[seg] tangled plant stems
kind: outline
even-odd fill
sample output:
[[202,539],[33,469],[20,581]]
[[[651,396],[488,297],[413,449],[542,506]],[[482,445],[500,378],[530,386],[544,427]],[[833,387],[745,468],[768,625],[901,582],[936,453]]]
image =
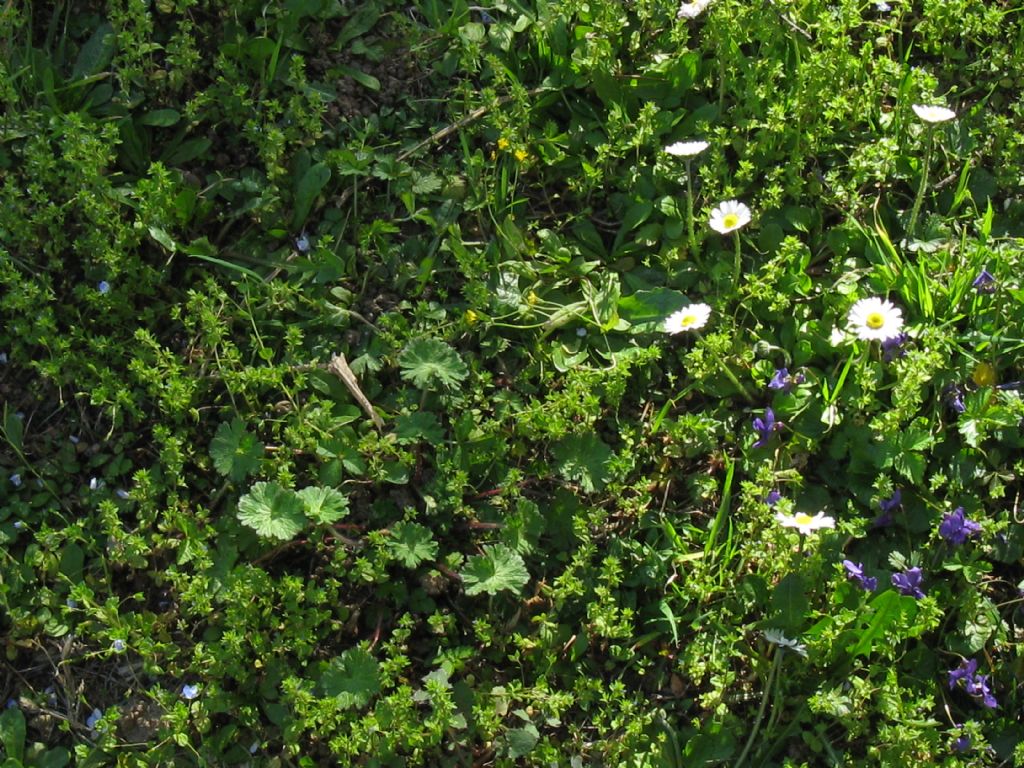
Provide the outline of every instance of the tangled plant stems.
[[926,189],[932,154],[935,126],[951,120],[956,117],[954,112],[943,107],[915,104],[911,106],[915,113],[925,124],[925,151],[922,165],[919,185],[907,226],[906,232],[908,237],[914,237],[918,218]]
[[677,142],[666,147],[665,152],[676,157],[683,158],[686,170],[688,243],[692,259],[697,259],[698,251],[694,225],[692,171],[691,167],[693,158],[708,148],[709,144],[705,141],[687,141],[685,142]]

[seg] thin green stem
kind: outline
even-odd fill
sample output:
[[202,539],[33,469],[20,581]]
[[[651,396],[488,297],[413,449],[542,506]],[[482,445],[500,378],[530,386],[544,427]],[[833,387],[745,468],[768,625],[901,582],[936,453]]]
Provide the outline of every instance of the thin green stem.
[[733,277],[733,287],[734,291],[738,290],[741,271],[741,244],[738,230],[733,232],[735,244],[735,253]]
[[916,225],[927,186],[928,176],[930,167],[933,144],[933,127],[929,125],[926,129],[924,159],[921,171],[919,186],[908,223],[906,232],[908,237],[913,237],[916,233]]
[[739,391],[746,401],[753,402],[753,398],[748,391],[738,379],[724,359],[720,359],[721,368],[727,377],[731,382]]
[[757,715],[752,729],[742,752],[732,768],[741,768],[756,738],[763,720],[769,696],[779,669],[784,651],[776,645],[772,668],[765,686]]
[[693,192],[691,174],[691,160],[687,158],[686,163],[687,203],[687,214],[688,240],[691,256],[695,260],[698,255],[694,224],[694,219]]

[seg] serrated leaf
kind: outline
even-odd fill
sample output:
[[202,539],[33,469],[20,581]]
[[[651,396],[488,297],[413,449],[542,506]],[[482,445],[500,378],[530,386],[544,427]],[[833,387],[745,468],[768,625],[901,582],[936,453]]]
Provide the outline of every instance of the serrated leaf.
[[430,530],[423,526],[416,523],[403,521],[396,524],[391,529],[387,547],[392,556],[408,568],[415,568],[421,563],[436,558],[438,551],[438,544],[433,540]]
[[435,192],[442,188],[443,183],[440,177],[432,173],[417,174],[414,179],[412,186],[412,192],[419,194],[427,194]]
[[609,478],[608,464],[614,452],[598,437],[592,434],[580,434],[567,437],[558,443],[552,450],[559,473],[568,481],[579,482],[585,492],[601,491]]
[[445,343],[433,338],[422,338],[411,341],[400,354],[398,361],[401,368],[401,378],[423,389],[431,389],[436,383],[451,389],[468,377],[468,368],[456,351]]
[[241,498],[238,505],[238,518],[244,524],[254,529],[260,536],[282,540],[290,540],[301,531],[307,521],[303,514],[303,502],[295,492],[283,488],[272,482],[258,482],[251,488],[250,492]]
[[370,653],[361,648],[352,648],[342,653],[340,657],[333,659],[321,679],[321,686],[328,696],[335,698],[339,707],[345,709],[364,707],[380,689],[379,672],[379,663]]
[[265,447],[251,434],[246,431],[244,422],[237,418],[229,423],[223,423],[218,427],[209,449],[216,470],[236,482],[240,482],[257,469]]
[[519,592],[529,579],[529,573],[521,556],[505,545],[484,546],[484,554],[470,557],[461,573],[466,594],[471,596],[483,593],[493,595],[503,591]]
[[302,500],[306,516],[318,523],[329,524],[334,523],[347,515],[349,510],[348,498],[334,488],[317,486],[311,486],[302,489],[297,495]]

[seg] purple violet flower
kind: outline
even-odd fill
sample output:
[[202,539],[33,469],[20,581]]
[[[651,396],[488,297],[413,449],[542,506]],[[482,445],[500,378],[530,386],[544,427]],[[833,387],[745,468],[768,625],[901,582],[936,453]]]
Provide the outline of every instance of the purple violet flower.
[[997,282],[995,278],[984,266],[981,271],[973,281],[972,285],[978,293],[990,294],[995,292],[997,288]]
[[772,490],[764,497],[764,502],[767,506],[772,507],[779,501],[782,499],[782,494],[776,490]]
[[902,595],[909,596],[919,599],[923,598],[925,594],[920,588],[923,576],[921,569],[918,567],[912,567],[901,573],[893,574],[891,578],[892,583]]
[[855,581],[864,591],[873,592],[877,587],[877,578],[865,576],[862,563],[854,563],[849,560],[844,560],[842,564],[846,572],[846,576],[848,580]]
[[801,373],[790,375],[787,368],[784,367],[776,370],[771,380],[767,385],[769,389],[789,393],[798,385],[805,381],[805,376]]
[[960,736],[953,742],[952,747],[953,751],[960,753],[964,753],[970,750],[972,743],[969,735],[964,734]]
[[889,363],[896,359],[904,357],[906,354],[905,344],[910,338],[909,333],[900,333],[892,337],[884,340],[881,343],[884,362]]
[[894,521],[892,513],[901,506],[901,491],[897,488],[889,499],[883,499],[879,501],[879,506],[882,512],[873,522],[872,527],[874,528],[887,527],[893,524]]
[[100,294],[107,294],[110,290],[110,285],[107,281],[103,280],[98,283],[97,289]]
[[769,406],[765,411],[763,419],[755,417],[753,421],[753,428],[757,433],[758,439],[753,446],[755,448],[761,447],[767,444],[773,433],[782,427],[782,423],[775,420],[774,413]]
[[939,527],[939,535],[948,542],[956,546],[962,545],[970,537],[980,533],[981,529],[980,524],[965,517],[963,507],[958,507],[951,513],[945,515]]
[[984,706],[994,709],[998,704],[988,684],[989,675],[977,674],[977,661],[973,659],[964,659],[957,668],[948,672],[948,683],[950,690],[959,687],[976,700],[980,699]]
[[945,395],[948,407],[956,413],[961,414],[966,411],[963,392],[959,387],[953,386],[947,388]]

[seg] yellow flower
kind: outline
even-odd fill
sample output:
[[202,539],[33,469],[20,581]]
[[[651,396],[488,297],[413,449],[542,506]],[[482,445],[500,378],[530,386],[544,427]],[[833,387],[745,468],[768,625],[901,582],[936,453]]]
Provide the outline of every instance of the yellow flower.
[[538,304],[539,298],[535,292],[532,289],[527,296],[527,303],[531,305]]
[[984,362],[980,362],[974,369],[972,375],[972,379],[975,384],[980,387],[993,386],[997,381],[997,373],[995,368],[991,364]]
[[479,315],[473,309],[467,309],[464,315],[466,322],[470,325],[475,324],[479,319]]
[[529,156],[529,155],[525,150],[521,149],[517,149],[514,153],[514,157],[520,162],[524,162]]
[[497,145],[498,149],[504,151],[510,146],[510,142],[506,138],[502,137],[497,141]]

